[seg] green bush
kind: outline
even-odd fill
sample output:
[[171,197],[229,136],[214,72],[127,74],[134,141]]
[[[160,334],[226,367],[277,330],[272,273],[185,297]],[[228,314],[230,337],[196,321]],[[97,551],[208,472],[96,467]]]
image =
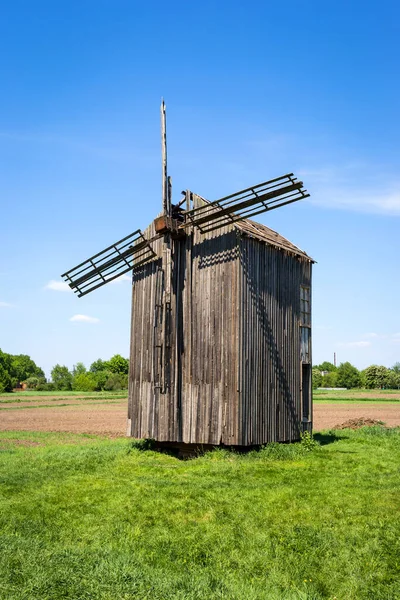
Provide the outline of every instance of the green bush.
[[78,373],[74,378],[72,384],[72,389],[78,391],[95,391],[97,388],[97,383],[95,375],[92,373]]
[[128,383],[127,379],[127,375],[121,375],[114,373],[110,374],[104,386],[104,390],[109,391],[119,391],[123,389],[127,389],[127,385]]
[[361,383],[360,373],[357,368],[353,366],[350,362],[345,362],[340,364],[337,370],[337,381],[338,387],[344,387],[348,389],[360,387]]
[[313,389],[317,389],[317,388],[321,387],[322,383],[322,376],[320,370],[317,368],[313,368],[312,371],[312,385]]
[[66,366],[62,366],[57,363],[53,368],[51,372],[51,377],[56,389],[59,390],[67,391],[72,389],[72,384],[73,376],[70,372]]
[[36,391],[56,391],[56,388],[53,382],[40,382],[36,388]]
[[27,389],[32,390],[37,389],[37,388],[41,381],[39,377],[32,376],[28,378],[27,378],[24,383],[26,384]]
[[308,451],[306,452],[311,451],[315,449],[319,446],[319,443],[315,440],[310,432],[306,431],[304,431],[301,435],[301,441],[300,443],[303,450]]

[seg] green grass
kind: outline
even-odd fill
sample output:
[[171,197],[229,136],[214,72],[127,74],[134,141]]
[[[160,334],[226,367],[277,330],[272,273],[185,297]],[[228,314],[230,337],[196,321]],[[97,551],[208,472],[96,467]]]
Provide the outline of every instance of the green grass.
[[316,436],[322,445],[311,451],[299,444],[268,446],[259,452],[239,456],[221,449],[191,461],[181,461],[172,456],[141,449],[141,444],[124,439],[109,440],[88,435],[5,432],[0,434],[0,597],[9,600],[95,600],[245,600],[394,599],[400,597],[399,569],[400,543],[400,429],[387,430],[379,427],[355,431],[326,432]]
[[[98,405],[121,404],[121,399],[111,400],[103,399],[91,402],[85,399],[84,403],[80,402],[73,403],[69,402],[58,404],[52,404],[36,403],[32,402],[32,405],[24,406],[1,406],[3,404],[9,404],[6,402],[0,402],[0,411],[3,410],[16,410],[35,409],[50,408],[54,409],[66,407],[71,407],[76,406],[80,407],[84,406],[93,405],[100,406]],[[57,399],[58,402],[61,399]]]
[[[395,404],[400,403],[400,390],[376,390],[353,389],[349,390],[313,390],[313,400],[317,403],[354,403],[358,402],[365,403],[388,403]],[[391,396],[388,398],[384,396]]]
[[386,399],[381,397],[371,398],[346,398],[344,397],[340,398],[333,396],[329,397],[329,396],[323,398],[314,396],[313,399],[314,403],[323,404],[330,404],[334,403],[347,404],[354,404],[358,403],[367,404],[375,404],[379,403],[390,404],[400,404],[400,399]]
[[62,400],[67,400],[76,398],[78,396],[83,396],[76,399],[80,402],[87,402],[91,400],[97,401],[116,400],[127,400],[127,392],[73,392],[63,391],[61,392],[33,392],[11,393],[0,395],[0,404],[32,403],[39,402],[38,398],[48,399],[49,402],[56,402]]
[[31,390],[27,391],[22,391],[0,394],[0,400],[5,399],[10,399],[14,397],[18,397],[22,399],[32,397],[42,396],[44,397],[49,396],[72,397],[77,396],[97,398],[100,397],[127,398],[128,394],[128,390],[117,391],[113,392],[113,391],[86,392],[82,391],[40,391]]

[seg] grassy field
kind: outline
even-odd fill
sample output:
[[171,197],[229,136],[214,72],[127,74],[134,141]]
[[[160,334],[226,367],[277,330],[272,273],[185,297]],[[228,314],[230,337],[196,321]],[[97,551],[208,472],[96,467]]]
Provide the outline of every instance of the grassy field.
[[389,403],[400,403],[400,390],[368,390],[362,389],[340,390],[325,390],[319,389],[317,390],[313,390],[313,401],[319,403],[337,403],[341,402],[348,403],[360,402]]
[[[313,390],[313,397],[315,402],[394,402],[392,403],[400,402],[400,390],[367,390],[363,389],[343,390]],[[28,391],[0,394],[0,403],[8,403],[36,401],[38,397],[45,399],[54,400],[72,399],[76,397],[87,400],[112,399],[123,399],[127,398],[128,394],[127,390],[113,392],[91,392],[69,391],[57,391],[45,392]]]
[[59,399],[60,397],[71,398],[77,397],[82,398],[127,398],[128,394],[127,390],[113,392],[107,391],[83,392],[85,391],[40,391],[31,390],[27,391],[22,391],[0,394],[0,402],[6,400],[15,402],[17,398],[25,402],[32,398],[43,397]]
[[37,403],[50,402],[69,401],[76,399],[79,403],[84,402],[90,403],[92,401],[95,403],[118,401],[127,399],[128,391],[112,392],[74,392],[66,391],[46,392],[24,391],[4,394],[0,394],[0,409],[2,405],[22,403]]
[[400,429],[369,428],[357,431],[326,432],[315,436],[321,445],[311,449],[305,444],[267,446],[263,450],[240,456],[221,450],[187,462],[146,449],[126,439],[109,440],[87,435],[11,432],[0,432],[0,597],[9,600],[55,600],[67,598],[75,600],[206,600],[210,599],[237,600],[318,600],[391,600],[400,597],[399,567],[400,559]]

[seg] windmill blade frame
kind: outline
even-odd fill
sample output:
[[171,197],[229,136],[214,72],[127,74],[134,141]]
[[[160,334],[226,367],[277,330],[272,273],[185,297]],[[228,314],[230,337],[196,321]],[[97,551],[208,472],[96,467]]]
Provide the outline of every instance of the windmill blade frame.
[[146,239],[140,229],[139,229],[118,241],[69,270],[65,272],[62,276],[74,292],[81,297],[116,279],[122,275],[134,269],[153,259],[157,255],[151,247],[151,243],[162,236],[157,235],[150,239]]
[[194,225],[203,233],[209,232],[227,225],[283,206],[309,197],[308,191],[303,188],[303,182],[297,180],[293,173],[289,173],[280,177],[250,187],[214,201],[208,202],[203,206],[184,211],[185,222],[179,226],[182,230]]

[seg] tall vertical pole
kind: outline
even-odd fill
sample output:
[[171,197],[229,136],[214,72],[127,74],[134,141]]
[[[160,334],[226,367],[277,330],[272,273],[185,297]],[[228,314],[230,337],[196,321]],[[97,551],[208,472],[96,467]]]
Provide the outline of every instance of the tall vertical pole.
[[168,177],[167,166],[167,150],[166,127],[166,106],[164,100],[162,100],[160,111],[161,115],[161,132],[162,166],[162,194],[163,212],[164,216],[171,216],[171,205],[169,195]]
[[[164,234],[163,261],[164,281],[163,304],[163,312],[162,347],[163,351],[162,366],[162,386],[161,393],[166,393],[170,390],[171,348],[170,332],[171,326],[171,290],[172,268],[172,251],[171,244],[172,242],[170,233]],[[167,167],[167,150],[166,127],[166,108],[164,100],[162,100],[161,107],[161,134],[162,156],[162,195],[163,213],[165,217],[171,217],[172,213],[171,206],[171,181],[168,176]]]

